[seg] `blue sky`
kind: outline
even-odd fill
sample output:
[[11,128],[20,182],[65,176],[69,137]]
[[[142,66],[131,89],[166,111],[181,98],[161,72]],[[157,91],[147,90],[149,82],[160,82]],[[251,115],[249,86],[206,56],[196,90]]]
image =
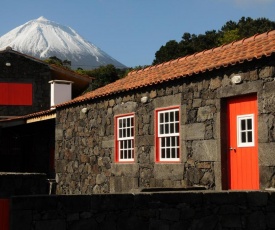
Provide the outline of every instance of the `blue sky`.
[[71,27],[86,40],[94,44],[113,57],[127,66],[132,67],[140,65],[150,65],[155,57],[155,52],[163,45],[170,40],[175,40],[180,41],[184,32],[197,34],[201,34],[208,30],[219,30],[227,21],[232,20],[237,22],[242,16],[255,18],[265,17],[275,22],[275,0],[77,0],[1,0],[0,6],[0,17],[1,21],[0,32],[0,36],[21,25],[29,21],[43,16],[49,20]]

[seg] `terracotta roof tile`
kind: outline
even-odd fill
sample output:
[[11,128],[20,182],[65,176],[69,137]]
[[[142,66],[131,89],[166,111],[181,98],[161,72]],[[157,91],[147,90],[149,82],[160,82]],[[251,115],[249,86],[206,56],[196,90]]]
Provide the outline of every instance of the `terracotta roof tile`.
[[95,98],[97,98],[121,92],[144,87],[150,85],[158,84],[159,83],[172,80],[176,78],[190,76],[222,67],[225,67],[253,60],[254,58],[259,59],[265,56],[269,56],[275,52],[275,30],[261,34],[257,34],[249,38],[233,42],[232,43],[184,57],[154,66],[151,66],[145,69],[131,72],[124,78],[110,84],[87,93],[68,102],[55,106],[59,107],[89,100]]

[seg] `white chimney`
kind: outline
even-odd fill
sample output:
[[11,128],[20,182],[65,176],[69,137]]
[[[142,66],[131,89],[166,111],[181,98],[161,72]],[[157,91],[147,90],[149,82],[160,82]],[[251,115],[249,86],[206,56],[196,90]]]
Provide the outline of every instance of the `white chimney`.
[[51,84],[51,107],[57,105],[55,104],[60,104],[68,101],[72,99],[72,86],[73,82],[69,81],[61,80],[53,80],[48,82]]

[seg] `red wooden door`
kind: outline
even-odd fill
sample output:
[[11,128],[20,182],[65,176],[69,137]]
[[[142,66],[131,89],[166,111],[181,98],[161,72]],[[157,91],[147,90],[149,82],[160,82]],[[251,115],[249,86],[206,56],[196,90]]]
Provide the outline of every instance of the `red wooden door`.
[[0,199],[0,230],[9,230],[9,199]]
[[257,116],[257,95],[251,95],[247,96],[229,99],[227,104],[228,118],[228,152],[229,160],[228,158],[229,166],[229,189],[238,190],[255,190],[259,189],[259,176],[258,155]]

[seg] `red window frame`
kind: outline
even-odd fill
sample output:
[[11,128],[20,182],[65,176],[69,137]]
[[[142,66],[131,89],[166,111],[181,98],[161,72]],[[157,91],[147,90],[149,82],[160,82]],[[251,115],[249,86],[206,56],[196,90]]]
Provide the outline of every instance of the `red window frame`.
[[180,106],[171,106],[173,107],[159,108],[155,110],[155,157],[156,161],[161,163],[165,162],[170,163],[176,163],[180,162],[180,156],[181,158],[180,149]]
[[33,104],[33,87],[32,83],[21,83],[3,82],[1,83],[0,84],[0,105],[4,105],[29,106]]
[[[116,116],[115,117],[115,128],[114,132],[115,136],[115,162],[124,163],[130,163],[134,162],[135,158],[135,152],[134,148],[135,140],[135,120],[134,113],[130,113],[128,114],[124,114]],[[129,120],[130,118],[130,122],[129,124]]]

